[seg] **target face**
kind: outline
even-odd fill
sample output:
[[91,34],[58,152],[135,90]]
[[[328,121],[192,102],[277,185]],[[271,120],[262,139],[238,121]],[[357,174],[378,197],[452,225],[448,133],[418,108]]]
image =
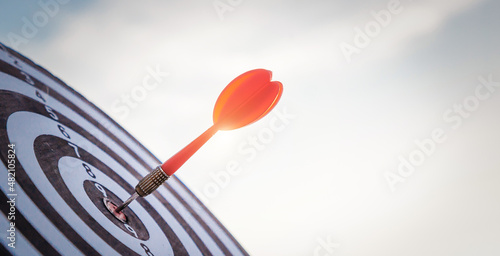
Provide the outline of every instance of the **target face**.
[[154,193],[144,198],[139,198],[123,211],[127,219],[118,219],[109,212],[105,204],[109,202],[122,202],[130,196],[139,180],[160,163],[156,158],[110,118],[84,98],[48,72],[14,51],[0,44],[0,156],[2,161],[0,171],[5,178],[0,179],[0,195],[2,215],[0,219],[2,241],[0,255],[248,255],[220,223],[174,175]]

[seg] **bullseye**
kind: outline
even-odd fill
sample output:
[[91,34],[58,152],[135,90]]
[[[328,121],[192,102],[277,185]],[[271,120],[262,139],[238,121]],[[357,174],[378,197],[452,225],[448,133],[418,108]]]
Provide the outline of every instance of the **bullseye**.
[[104,199],[103,197],[103,202],[108,211],[117,219],[124,223],[127,223],[128,220],[126,215],[122,212],[116,212],[117,205],[112,202],[106,197]]

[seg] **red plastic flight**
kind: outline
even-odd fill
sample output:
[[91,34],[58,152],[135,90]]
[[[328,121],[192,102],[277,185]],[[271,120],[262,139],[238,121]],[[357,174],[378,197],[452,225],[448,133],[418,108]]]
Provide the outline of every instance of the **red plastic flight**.
[[176,154],[162,164],[161,167],[167,175],[171,176],[179,168],[219,130],[231,130],[243,127],[260,119],[273,109],[279,100],[283,91],[283,87],[281,83],[277,81],[271,81],[272,72],[264,69],[256,69],[244,73],[237,77],[227,85],[218,98],[214,108],[213,117],[213,125],[197,138]]

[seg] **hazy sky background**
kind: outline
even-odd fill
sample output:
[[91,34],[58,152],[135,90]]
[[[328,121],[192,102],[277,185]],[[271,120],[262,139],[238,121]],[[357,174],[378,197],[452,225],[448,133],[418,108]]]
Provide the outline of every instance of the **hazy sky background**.
[[[23,34],[24,18],[31,20],[44,8],[36,1],[4,1],[0,6],[0,41],[22,53],[63,80],[116,120],[161,160],[165,160],[183,147],[212,124],[212,109],[219,93],[236,76],[250,69],[263,68],[273,71],[273,79],[284,83],[284,95],[274,111],[261,121],[236,131],[220,132],[179,170],[178,176],[209,207],[251,255],[324,255],[500,255],[500,156],[500,50],[500,2],[492,0],[418,1],[263,1],[259,0],[151,1],[72,1],[59,5],[53,16],[28,38]],[[125,115],[123,96],[138,93],[149,68],[169,74],[159,78],[157,87],[138,97]],[[397,174],[401,162],[419,154],[425,157],[411,173]],[[432,138],[433,130],[443,140],[425,155],[416,143]],[[227,172],[226,165],[236,161],[243,170],[233,176]],[[364,45],[356,44],[360,31],[365,31],[368,23],[369,35]],[[389,172],[400,178],[393,192],[386,178]],[[357,49],[349,61],[341,48],[347,44]],[[383,26],[372,13],[391,14]],[[328,240],[335,245],[333,249],[318,249]],[[11,41],[13,33],[27,38],[22,42]],[[480,78],[489,82],[489,87],[481,86]],[[213,4],[228,8],[223,12]],[[284,122],[277,114],[288,116]],[[227,183],[220,177],[231,177]],[[250,144],[255,137],[257,146]]]

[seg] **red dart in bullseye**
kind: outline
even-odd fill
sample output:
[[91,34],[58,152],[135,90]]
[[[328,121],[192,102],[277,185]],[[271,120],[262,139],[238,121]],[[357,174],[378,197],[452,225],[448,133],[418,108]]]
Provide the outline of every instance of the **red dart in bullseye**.
[[243,127],[260,119],[272,110],[279,100],[282,94],[283,88],[282,84],[277,81],[271,81],[272,74],[270,70],[256,69],[244,73],[237,77],[227,85],[218,98],[214,108],[213,117],[213,125],[197,138],[161,165],[157,167],[140,181],[135,188],[135,193],[121,205],[114,210],[114,214],[118,214],[121,211],[139,196],[143,197],[150,194],[172,175],[202,146],[219,130],[231,130]]

